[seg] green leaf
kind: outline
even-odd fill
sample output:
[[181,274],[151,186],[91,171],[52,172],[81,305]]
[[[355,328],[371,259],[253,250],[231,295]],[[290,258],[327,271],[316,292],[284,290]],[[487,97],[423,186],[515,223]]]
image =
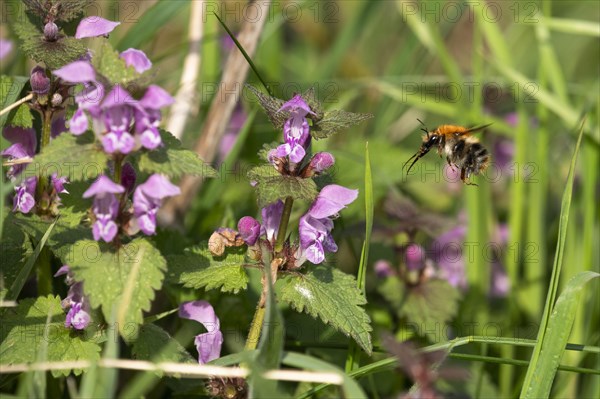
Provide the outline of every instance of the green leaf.
[[160,129],[163,145],[155,150],[147,151],[141,151],[135,154],[134,162],[136,162],[140,171],[148,173],[161,173],[173,178],[179,177],[185,174],[210,178],[219,177],[216,170],[199,158],[198,154],[194,152],[181,147],[181,142],[170,133],[164,130]]
[[263,207],[280,199],[291,197],[296,200],[303,200],[311,202],[315,199],[318,194],[318,190],[316,184],[312,179],[308,179],[292,176],[282,175],[271,165],[261,165],[250,170],[247,175],[249,180],[256,182],[255,188],[257,192],[259,207]]
[[27,168],[24,172],[26,176],[40,175],[44,176],[56,173],[60,176],[64,176],[68,177],[69,181],[77,181],[88,180],[96,177],[104,172],[107,164],[108,157],[97,144],[93,132],[89,131],[80,136],[76,136],[69,134],[63,134],[54,139],[43,149],[41,153],[35,156],[33,162],[29,164]]
[[279,112],[279,110],[285,101],[268,95],[263,93],[259,90],[251,85],[247,84],[244,86],[253,93],[257,98],[261,106],[264,110],[272,124],[278,129],[282,128],[286,120],[290,117],[288,111],[283,111]]
[[[100,345],[101,337],[90,330],[79,332],[64,327],[65,313],[61,307],[60,297],[48,296],[35,299],[29,298],[22,301],[17,307],[6,309],[0,328],[0,363],[5,365],[25,363],[31,363],[37,360],[37,355],[43,346],[47,346],[47,356],[45,360],[51,362],[87,360],[96,362],[100,357]],[[71,369],[52,371],[55,376],[70,374]],[[77,375],[81,374],[81,370],[72,370]]]
[[[30,79],[27,77],[10,77],[3,74],[0,78],[0,109],[3,109],[17,101],[21,95],[26,84]],[[17,112],[16,110],[13,110],[7,114],[0,116],[0,128],[4,127],[8,117]]]
[[246,263],[244,256],[244,248],[235,248],[227,247],[224,254],[219,257],[214,257],[210,252],[207,244],[190,248],[185,250],[183,255],[175,255],[167,256],[168,267],[167,278],[169,282],[181,284],[188,288],[198,289],[203,288],[207,290],[214,289],[219,289],[223,292],[231,292],[235,293],[246,289],[249,279],[244,267]]
[[388,277],[378,287],[379,292],[387,299],[396,310],[399,317],[405,317],[412,323],[422,326],[427,326],[444,324],[456,315],[458,308],[458,302],[461,297],[460,292],[446,281],[439,279],[430,280],[413,287],[406,287],[404,283],[397,277]]
[[197,360],[193,358],[185,348],[166,331],[154,324],[145,324],[140,327],[139,335],[132,345],[132,353],[134,358],[138,360],[146,360],[156,362],[172,362],[197,364]]
[[55,14],[56,20],[66,22],[77,17],[81,16],[88,6],[93,3],[93,0],[80,0],[76,1],[68,0],[41,1],[42,0],[23,0],[23,2],[26,6],[28,10],[43,18],[50,14]]
[[318,139],[326,138],[342,130],[344,130],[352,126],[360,123],[373,117],[372,114],[353,113],[341,110],[334,110],[325,113],[322,119],[316,122],[310,131],[313,138]]
[[550,397],[550,392],[558,367],[566,346],[574,321],[577,308],[582,291],[586,283],[595,278],[600,277],[600,274],[588,271],[579,273],[570,280],[555,304],[547,326],[547,332],[542,343],[540,356],[537,362],[531,372],[531,383],[527,387],[523,386],[524,398],[535,398]]
[[27,258],[33,254],[33,249],[29,240],[21,230],[14,222],[13,214],[9,209],[5,209],[4,214],[5,219],[3,224],[2,239],[0,242],[0,257],[2,260],[2,266],[0,270],[0,300],[5,299],[9,296],[9,289],[14,283],[23,269]]
[[127,66],[124,60],[119,56],[119,52],[113,49],[111,45],[106,40],[104,42],[92,59],[92,63],[97,72],[104,76],[112,83],[125,86],[128,83],[138,79],[141,75],[137,72],[133,66]]
[[33,125],[33,118],[29,106],[26,104],[21,104],[15,111],[14,113],[11,112],[10,118],[5,125],[12,126],[24,128],[31,128]]
[[161,288],[166,268],[166,262],[157,249],[145,238],[137,238],[127,244],[123,245],[117,250],[113,244],[99,243],[92,240],[82,240],[75,243],[70,247],[69,255],[66,261],[71,267],[75,281],[84,281],[84,292],[88,295],[93,308],[101,307],[106,320],[110,320],[113,307],[117,313],[120,334],[127,339],[134,339],[138,334],[137,324],[143,324],[143,311],[148,311],[155,296],[154,291]]
[[579,130],[579,134],[576,146],[571,159],[568,177],[563,194],[560,214],[558,238],[550,282],[543,313],[541,318],[537,336],[537,342],[532,354],[529,366],[524,381],[521,392],[521,396],[525,396],[525,393],[532,389],[534,370],[538,370],[542,349],[548,329],[547,329],[550,317],[554,307],[560,278],[565,247],[566,238],[569,221],[569,215],[573,191],[573,185],[577,160],[583,134],[584,122],[582,122]]
[[280,288],[280,300],[288,303],[296,310],[300,312],[304,311],[313,317],[319,317],[325,324],[331,324],[334,328],[351,337],[364,349],[367,354],[371,355],[372,349],[370,320],[363,307],[366,302],[365,298],[357,287],[356,281],[352,276],[334,268],[319,265],[313,267],[305,274],[290,274],[278,280],[277,284]]
[[46,41],[40,29],[37,25],[38,21],[34,24],[35,18],[26,12],[21,17],[13,19],[12,24],[15,33],[21,42],[21,49],[31,58],[38,62],[43,62],[50,70],[55,70],[79,58],[84,55],[87,49],[83,42],[72,37],[64,36],[53,42]]

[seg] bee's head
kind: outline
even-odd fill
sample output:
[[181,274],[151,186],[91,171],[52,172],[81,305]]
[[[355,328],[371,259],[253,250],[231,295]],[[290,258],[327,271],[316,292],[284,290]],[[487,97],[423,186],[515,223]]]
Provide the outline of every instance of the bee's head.
[[413,166],[418,160],[429,152],[433,147],[439,145],[440,135],[435,133],[431,133],[425,129],[421,129],[425,132],[425,136],[423,138],[423,142],[420,147],[418,152],[411,157],[403,166],[403,169],[412,159],[413,161],[407,171],[407,175]]

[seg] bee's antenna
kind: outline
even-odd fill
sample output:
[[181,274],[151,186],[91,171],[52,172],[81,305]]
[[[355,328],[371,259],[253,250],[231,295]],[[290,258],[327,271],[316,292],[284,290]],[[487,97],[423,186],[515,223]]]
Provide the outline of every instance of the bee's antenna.
[[421,130],[425,132],[428,139],[429,137],[429,132],[425,124],[418,118],[417,117],[417,121],[425,128],[421,128]]

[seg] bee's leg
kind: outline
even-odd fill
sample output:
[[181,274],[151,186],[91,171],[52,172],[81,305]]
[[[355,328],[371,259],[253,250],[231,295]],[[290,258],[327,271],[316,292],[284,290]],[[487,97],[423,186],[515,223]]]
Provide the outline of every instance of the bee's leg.
[[451,167],[452,171],[455,171],[454,165],[451,162],[449,157],[446,157],[447,162],[450,167]]

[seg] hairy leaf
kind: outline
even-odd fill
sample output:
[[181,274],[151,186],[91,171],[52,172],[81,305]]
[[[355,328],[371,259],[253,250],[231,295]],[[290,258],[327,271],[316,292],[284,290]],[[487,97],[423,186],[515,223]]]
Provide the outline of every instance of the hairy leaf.
[[154,324],[145,324],[140,327],[139,334],[132,346],[132,353],[135,359],[140,360],[146,360],[156,362],[166,362],[189,363],[196,364],[197,360],[193,358],[181,344],[160,327]]
[[331,324],[334,328],[351,337],[370,355],[372,351],[371,330],[370,320],[365,310],[361,305],[366,304],[366,299],[357,287],[356,280],[351,276],[337,269],[321,265],[311,267],[307,274],[289,274],[277,281],[277,285],[280,289],[280,300],[288,303],[296,310],[300,312],[304,311],[313,317],[318,317],[327,324]]
[[272,165],[263,165],[254,168],[248,172],[248,179],[256,183],[255,187],[257,192],[259,207],[263,207],[279,199],[283,199],[289,196],[294,199],[305,200],[311,203],[319,193],[315,182],[311,179],[306,179],[298,177],[281,175]]
[[70,266],[76,281],[84,281],[84,291],[89,296],[91,305],[95,308],[100,307],[106,319],[110,319],[113,311],[117,312],[117,319],[121,335],[128,340],[136,337],[139,331],[137,325],[143,323],[143,311],[148,311],[155,296],[154,291],[161,288],[166,268],[166,262],[157,249],[145,238],[137,238],[127,244],[123,244],[117,251],[114,244],[99,243],[92,240],[82,240],[71,245],[67,262]]
[[33,253],[33,248],[29,240],[19,227],[14,222],[14,214],[7,209],[4,212],[5,219],[3,224],[2,239],[0,242],[0,259],[2,259],[2,266],[0,269],[0,299],[4,298],[15,281],[25,263],[25,258]]
[[99,73],[108,79],[111,83],[118,84],[126,88],[127,84],[140,77],[140,75],[133,66],[127,66],[124,60],[119,56],[119,52],[113,49],[111,45],[107,42],[104,42],[93,58],[92,63],[98,73]]
[[340,131],[360,123],[373,117],[374,116],[371,114],[354,113],[340,110],[334,110],[325,113],[322,119],[316,122],[310,131],[313,138],[318,139],[326,138]]
[[279,112],[279,110],[285,101],[268,95],[263,93],[259,90],[251,85],[247,84],[244,86],[253,93],[257,98],[261,106],[264,110],[272,124],[278,129],[282,128],[285,121],[289,118],[289,114],[287,111],[283,111]]
[[27,13],[21,17],[13,19],[12,24],[15,33],[21,42],[21,49],[30,57],[39,62],[43,62],[49,69],[54,70],[80,58],[86,51],[86,47],[83,42],[72,37],[64,36],[59,37],[57,41],[46,41],[41,31],[43,27],[41,23]]
[[92,4],[94,0],[80,0],[76,1],[70,0],[56,0],[51,2],[43,0],[23,0],[23,3],[26,5],[27,9],[38,16],[43,19],[47,16],[52,16],[57,20],[66,22],[83,14],[88,5]]
[[179,177],[186,174],[208,178],[213,178],[218,176],[217,171],[204,161],[194,152],[181,147],[181,142],[170,133],[161,129],[160,132],[163,144],[162,146],[154,150],[148,151],[141,151],[133,155],[134,159],[141,171],[148,173],[161,173],[173,178]]
[[10,113],[9,119],[6,124],[8,126],[14,126],[24,128],[31,128],[33,125],[33,117],[30,110],[29,106],[26,104],[21,104],[15,111]]
[[[17,307],[6,309],[0,328],[0,363],[6,365],[12,364],[31,363],[38,360],[39,353],[47,352],[43,360],[53,362],[86,360],[95,361],[99,360],[101,348],[99,344],[103,339],[97,331],[89,327],[85,331],[80,332],[65,328],[64,323],[66,314],[61,307],[61,301],[59,297],[49,296],[35,299],[29,298],[22,301]],[[56,376],[69,374],[71,370],[67,369],[51,372]],[[81,374],[81,370],[72,370],[77,375]]]
[[108,157],[96,143],[92,132],[87,132],[80,136],[76,136],[69,134],[63,134],[51,141],[49,145],[45,147],[41,153],[35,156],[33,162],[29,164],[27,168],[24,172],[25,176],[41,175],[46,176],[55,173],[59,176],[64,176],[68,177],[69,181],[80,181],[94,178],[103,173],[106,167]]
[[[22,96],[26,94],[22,94],[26,83],[29,81],[29,77],[10,77],[3,74],[0,78],[0,109],[3,109],[17,101]],[[0,128],[4,127],[8,118],[18,111],[13,109],[10,113],[0,116]]]
[[204,288],[208,290],[213,289],[219,289],[223,292],[231,292],[236,293],[247,288],[248,280],[248,276],[244,268],[246,262],[244,256],[244,248],[226,248],[224,255],[215,258],[210,252],[207,244],[186,249],[183,255],[172,255],[167,257],[168,266],[167,279],[173,283],[182,284],[186,287],[196,289]]

